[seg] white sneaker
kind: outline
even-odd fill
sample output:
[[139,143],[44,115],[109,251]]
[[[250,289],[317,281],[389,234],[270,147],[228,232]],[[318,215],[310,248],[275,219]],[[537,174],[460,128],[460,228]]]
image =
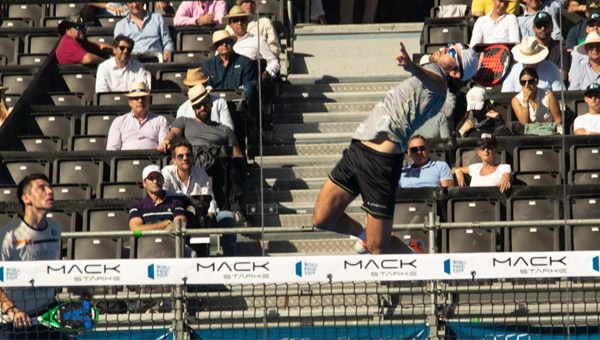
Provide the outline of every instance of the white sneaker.
[[364,254],[368,253],[367,244],[363,241],[361,239],[357,239],[357,240],[354,246],[354,250],[358,253],[360,254]]

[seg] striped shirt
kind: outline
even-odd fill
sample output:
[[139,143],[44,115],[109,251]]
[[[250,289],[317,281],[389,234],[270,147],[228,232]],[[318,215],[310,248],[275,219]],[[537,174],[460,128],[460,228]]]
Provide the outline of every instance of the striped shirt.
[[134,202],[129,212],[129,219],[138,217],[143,219],[144,224],[151,224],[167,220],[173,221],[175,217],[186,215],[183,203],[179,198],[170,195],[165,191],[165,196],[163,200],[160,204],[156,205],[152,198],[148,195],[142,200]]

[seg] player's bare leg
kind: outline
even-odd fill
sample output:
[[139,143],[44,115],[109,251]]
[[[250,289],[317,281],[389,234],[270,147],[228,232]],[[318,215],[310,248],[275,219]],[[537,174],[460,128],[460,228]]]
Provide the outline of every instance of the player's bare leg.
[[363,229],[362,225],[353,219],[344,212],[345,208],[357,197],[340,188],[329,179],[327,179],[322,188],[315,205],[312,220],[313,225],[318,228],[345,234],[356,235],[362,233]]

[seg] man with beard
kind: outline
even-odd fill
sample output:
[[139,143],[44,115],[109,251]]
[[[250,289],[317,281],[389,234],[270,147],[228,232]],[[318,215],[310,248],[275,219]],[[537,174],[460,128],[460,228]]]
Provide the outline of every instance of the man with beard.
[[[547,47],[549,52],[546,60],[550,61],[558,66],[563,76],[563,80],[566,80],[571,62],[571,56],[561,44],[560,41],[552,39],[551,33],[553,30],[553,24],[551,16],[545,12],[538,12],[535,16],[533,24],[533,30],[539,45]],[[562,51],[564,60],[561,65],[561,53]]]
[[99,55],[106,48],[107,52],[111,49],[110,45],[103,43],[98,44],[87,40],[87,28],[79,14],[74,14],[60,22],[57,28],[61,38],[55,53],[57,60],[59,64],[98,64],[106,60]]
[[147,79],[146,69],[141,62],[131,58],[134,42],[131,38],[119,34],[113,41],[113,51],[115,56],[105,61],[99,65],[97,70],[95,91],[96,93],[109,92],[123,92],[127,91],[133,82],[143,82],[150,87],[150,79]]

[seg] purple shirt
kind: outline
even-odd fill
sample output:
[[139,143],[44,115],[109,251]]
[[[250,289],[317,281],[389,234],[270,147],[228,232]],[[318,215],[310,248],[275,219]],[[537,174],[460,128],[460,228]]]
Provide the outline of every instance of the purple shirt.
[[143,219],[144,224],[151,224],[160,222],[166,220],[173,221],[175,217],[181,216],[185,216],[185,210],[182,201],[178,198],[170,195],[165,190],[165,196],[163,200],[160,204],[156,205],[150,196],[148,195],[142,200],[134,202],[129,212],[129,219],[138,217]]
[[163,141],[168,133],[170,126],[165,117],[149,112],[145,120],[140,124],[137,118],[131,112],[118,117],[112,122],[107,139],[107,150],[132,150],[155,149],[159,143]]
[[222,19],[226,14],[227,6],[225,1],[207,0],[209,1],[204,1],[206,8],[202,8],[202,1],[182,1],[177,11],[173,22],[175,26],[188,25],[196,26],[196,19],[208,14],[213,14],[213,18],[216,23],[222,23]]

